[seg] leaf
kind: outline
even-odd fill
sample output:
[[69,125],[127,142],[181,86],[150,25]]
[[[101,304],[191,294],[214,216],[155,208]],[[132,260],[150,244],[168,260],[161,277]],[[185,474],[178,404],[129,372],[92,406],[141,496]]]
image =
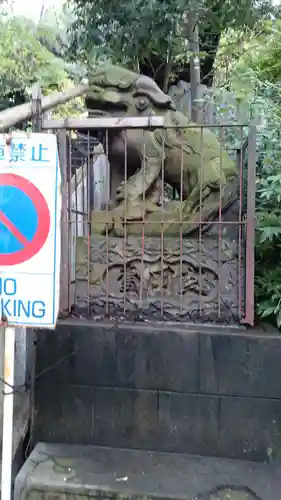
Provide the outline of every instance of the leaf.
[[272,315],[275,311],[275,307],[273,306],[269,306],[268,308],[264,309],[260,307],[259,309],[261,318],[264,318]]

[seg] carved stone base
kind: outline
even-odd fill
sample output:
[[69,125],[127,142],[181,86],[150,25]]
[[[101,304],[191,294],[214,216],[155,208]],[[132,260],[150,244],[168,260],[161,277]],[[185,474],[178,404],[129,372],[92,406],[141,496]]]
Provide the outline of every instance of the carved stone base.
[[76,249],[76,296],[74,310],[87,313],[92,317],[96,316],[125,317],[131,319],[205,322],[234,323],[239,321],[238,286],[238,259],[237,244],[224,238],[219,242],[214,236],[204,235],[204,245],[192,239],[182,240],[175,238],[146,237],[143,242],[141,237],[115,238],[94,235],[91,240],[90,265],[88,263],[88,238],[77,238]]

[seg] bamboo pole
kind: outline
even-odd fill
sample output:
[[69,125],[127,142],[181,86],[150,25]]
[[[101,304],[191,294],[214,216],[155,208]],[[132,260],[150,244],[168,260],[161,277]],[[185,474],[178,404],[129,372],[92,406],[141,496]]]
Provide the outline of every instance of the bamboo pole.
[[[13,107],[0,112],[0,132],[4,132],[6,130],[20,122],[24,121],[30,118],[33,112],[32,107],[32,101],[24,104]],[[56,106],[64,104],[70,100],[80,96],[86,93],[89,88],[87,85],[80,85],[74,88],[48,96],[42,98],[42,112],[48,111]]]

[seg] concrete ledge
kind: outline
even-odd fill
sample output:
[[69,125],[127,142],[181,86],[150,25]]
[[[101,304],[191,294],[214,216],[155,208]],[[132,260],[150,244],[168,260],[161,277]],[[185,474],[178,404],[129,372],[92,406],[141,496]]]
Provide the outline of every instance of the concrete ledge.
[[91,323],[72,323],[59,324],[55,331],[40,331],[37,336],[36,351],[35,416],[32,429],[32,443],[45,442],[129,448],[263,461],[281,460],[281,337],[255,331],[214,327],[177,329],[170,325],[159,329],[151,325],[122,325],[112,328]]
[[[94,323],[78,323],[60,323],[54,331],[40,330],[37,335],[36,344],[36,375],[43,373],[39,378],[40,382],[95,386],[197,393],[227,396],[270,398],[281,398],[281,335],[266,334],[254,329],[249,331],[240,328],[204,327],[189,327],[178,329],[174,326],[158,328],[153,325],[122,324],[118,327],[100,326]],[[67,358],[58,364],[58,359]],[[46,369],[54,365],[53,370]]]
[[227,459],[205,458],[193,456],[86,446],[59,445],[38,443],[16,478],[14,500],[52,500],[60,498],[81,500],[92,499],[155,499],[214,500],[276,500],[280,499],[281,483],[281,465],[273,464],[263,464]]

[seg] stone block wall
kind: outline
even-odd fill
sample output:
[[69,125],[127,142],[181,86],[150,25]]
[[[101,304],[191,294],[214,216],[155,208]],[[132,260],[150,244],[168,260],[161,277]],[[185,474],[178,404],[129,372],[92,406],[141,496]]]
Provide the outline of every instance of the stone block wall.
[[60,323],[55,331],[41,331],[37,333],[37,343],[34,423],[32,431],[33,444],[40,441],[132,448],[268,461],[281,458],[281,337],[246,330],[221,328],[176,328],[135,325],[121,325],[117,328],[101,326],[91,323],[69,323]]

